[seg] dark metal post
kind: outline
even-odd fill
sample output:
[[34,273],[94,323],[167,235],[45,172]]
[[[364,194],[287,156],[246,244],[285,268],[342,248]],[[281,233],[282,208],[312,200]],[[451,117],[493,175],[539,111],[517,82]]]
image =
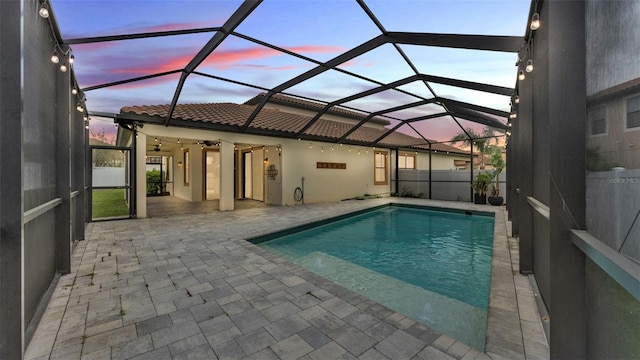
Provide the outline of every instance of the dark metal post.
[[22,285],[23,239],[22,166],[22,93],[21,78],[23,70],[21,62],[22,52],[21,46],[22,20],[21,6],[24,1],[0,1],[0,113],[2,117],[0,124],[0,183],[0,263],[0,359],[21,359],[23,355],[24,337]]
[[432,199],[432,145],[433,144],[429,143],[429,199]]
[[549,78],[548,98],[549,158],[550,219],[549,270],[551,275],[550,284],[550,358],[588,358],[585,293],[585,256],[570,240],[570,229],[585,229],[585,140],[586,96],[585,1],[552,0],[546,3],[547,11],[542,12],[541,17],[546,17],[549,30],[543,38],[549,45],[548,74],[543,74]]
[[70,138],[71,122],[75,114],[70,113],[76,108],[71,103],[70,72],[63,72],[57,71],[56,74],[56,90],[57,103],[61,105],[57,109],[54,113],[56,126],[55,137],[56,135],[56,158],[55,173],[56,191],[57,197],[61,198],[62,202],[55,210],[56,224],[55,228],[56,270],[62,273],[69,273],[71,270],[71,217],[71,185]]
[[471,185],[473,182],[474,171],[472,170],[474,169],[473,162],[473,139],[471,139],[470,144],[470,194],[471,194],[470,198],[472,203],[474,202],[474,191]]
[[399,148],[396,148],[395,151],[395,193],[398,194],[399,194]]

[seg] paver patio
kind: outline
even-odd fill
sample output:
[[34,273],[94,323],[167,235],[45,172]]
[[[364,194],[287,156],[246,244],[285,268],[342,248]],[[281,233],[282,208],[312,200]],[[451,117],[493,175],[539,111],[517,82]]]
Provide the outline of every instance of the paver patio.
[[[517,274],[517,242],[508,236],[508,226],[503,208],[459,203],[399,198],[369,200],[282,207],[266,207],[226,212],[92,223],[88,226],[86,240],[77,243],[73,253],[72,272],[60,277],[41,321],[26,352],[26,359],[334,359],[548,359],[548,349],[533,293],[527,277]],[[485,354],[308,271],[244,240],[252,237],[394,201],[497,212],[486,347]]]

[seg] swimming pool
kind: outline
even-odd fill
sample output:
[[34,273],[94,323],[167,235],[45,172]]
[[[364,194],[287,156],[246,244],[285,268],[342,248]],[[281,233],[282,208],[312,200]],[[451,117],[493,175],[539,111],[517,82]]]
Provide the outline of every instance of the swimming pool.
[[344,218],[319,226],[306,229],[291,229],[288,234],[278,233],[250,240],[260,246],[278,254],[303,267],[463,342],[479,350],[484,350],[492,254],[494,219],[492,212],[469,215],[462,211],[437,211],[433,208],[411,207],[392,204]]

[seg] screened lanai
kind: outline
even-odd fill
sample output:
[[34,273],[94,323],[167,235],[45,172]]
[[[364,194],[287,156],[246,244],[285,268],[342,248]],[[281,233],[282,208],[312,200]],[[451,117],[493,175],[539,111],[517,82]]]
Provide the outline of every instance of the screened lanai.
[[[198,148],[242,145],[248,149],[278,151],[286,140],[302,144],[291,149],[317,153],[343,146],[396,154],[427,153],[450,146],[469,158],[470,176],[463,181],[466,192],[479,167],[473,159],[482,157],[479,141],[487,140],[505,150],[508,203],[502,210],[509,228],[496,238],[509,238],[510,248],[501,248],[500,255],[510,258],[498,278],[512,287],[499,289],[499,296],[519,296],[511,285],[518,282],[533,286],[529,305],[542,314],[522,312],[519,301],[498,301],[497,317],[510,310],[520,319],[543,320],[550,358],[639,358],[638,337],[640,333],[640,211],[638,207],[640,143],[640,68],[637,63],[640,4],[634,0],[434,1],[120,1],[0,0],[0,167],[0,358],[23,358],[37,327],[71,329],[70,342],[45,339],[51,350],[41,358],[53,357],[54,345],[70,350],[90,336],[94,346],[109,335],[75,333],[83,319],[40,321],[53,295],[67,294],[76,283],[57,283],[64,274],[78,274],[83,299],[94,296],[93,265],[111,261],[120,253],[97,246],[99,240],[115,247],[131,242],[128,224],[144,224],[144,220],[104,223],[104,233],[90,233],[92,155],[87,149],[109,148],[121,155],[108,161],[130,164],[126,171],[136,172],[136,162],[122,154],[135,150],[117,134],[135,139],[134,132],[147,142],[140,152],[156,152],[152,129],[161,130],[176,149],[185,141]],[[271,102],[284,98],[316,108],[294,131],[278,131],[260,126]],[[247,115],[233,123],[184,122],[178,110],[213,104],[249,108]],[[489,337],[502,343],[492,349],[508,358],[526,358],[537,352],[520,343],[515,354],[504,337],[532,330],[511,322]],[[274,138],[273,143],[220,143],[218,138],[170,136],[195,129]],[[347,112],[359,119],[328,130],[332,136],[317,135],[324,116]],[[72,268],[87,247],[97,256],[83,269]],[[125,182],[114,187],[128,197],[135,184]],[[161,107],[161,115],[123,110]],[[457,348],[441,343],[442,350],[455,357]],[[364,138],[361,134],[377,125],[378,135]],[[388,337],[395,349],[404,349],[399,338]],[[124,327],[122,312],[110,325]],[[387,195],[399,189],[384,184]],[[232,243],[230,258],[235,259],[237,247]],[[126,236],[114,237],[113,227]],[[184,169],[176,157],[171,164]],[[134,205],[139,198],[125,198]]]

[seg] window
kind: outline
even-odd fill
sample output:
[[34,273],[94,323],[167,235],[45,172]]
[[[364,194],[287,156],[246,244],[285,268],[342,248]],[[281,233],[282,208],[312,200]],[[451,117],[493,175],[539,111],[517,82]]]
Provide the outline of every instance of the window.
[[374,185],[384,185],[388,184],[387,173],[388,173],[387,168],[387,152],[379,151],[374,151]]
[[187,186],[189,185],[189,151],[185,150],[183,154],[183,162],[184,178],[183,176],[184,181],[184,185]]
[[640,96],[637,96],[626,99],[626,128],[631,129],[640,128]]
[[606,115],[607,111],[606,107],[602,106],[590,110],[589,115],[590,135],[599,135],[607,133],[607,128]]
[[398,168],[401,169],[416,169],[416,157],[418,157],[414,154],[409,154],[405,153],[403,154],[399,154],[398,159]]

